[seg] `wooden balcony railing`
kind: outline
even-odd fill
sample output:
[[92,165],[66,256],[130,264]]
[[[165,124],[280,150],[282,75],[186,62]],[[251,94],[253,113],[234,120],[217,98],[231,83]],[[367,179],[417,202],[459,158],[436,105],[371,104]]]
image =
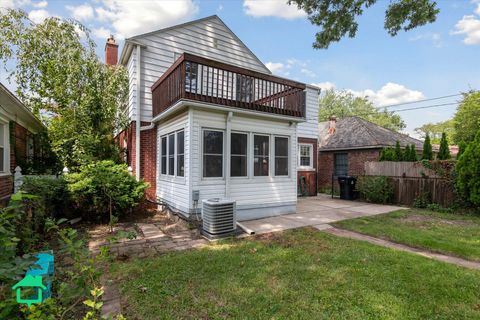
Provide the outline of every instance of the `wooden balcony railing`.
[[305,117],[305,84],[246,69],[197,56],[185,53],[159,78],[151,88],[152,92],[153,117],[165,111],[180,99],[187,99],[268,113],[297,117]]

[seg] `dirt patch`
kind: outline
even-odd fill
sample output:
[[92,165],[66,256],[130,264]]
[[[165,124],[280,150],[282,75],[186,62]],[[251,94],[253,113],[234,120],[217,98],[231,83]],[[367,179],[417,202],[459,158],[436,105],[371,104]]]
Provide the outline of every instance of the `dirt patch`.
[[442,219],[434,217],[422,215],[408,215],[408,216],[400,219],[401,222],[414,223],[435,223],[448,225],[469,226],[473,225],[474,223],[470,221],[466,220],[456,220]]

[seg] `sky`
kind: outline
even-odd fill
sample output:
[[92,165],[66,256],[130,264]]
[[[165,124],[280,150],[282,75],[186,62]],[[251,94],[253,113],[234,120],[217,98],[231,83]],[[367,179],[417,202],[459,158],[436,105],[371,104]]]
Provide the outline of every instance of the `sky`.
[[[98,45],[97,53],[103,60],[105,39],[112,33],[122,47],[123,39],[132,36],[215,14],[219,16],[274,74],[311,84],[315,84],[324,89],[346,90],[358,96],[366,97],[378,107],[387,106],[445,96],[452,96],[447,98],[397,106],[388,109],[395,110],[444,104],[449,105],[399,112],[407,125],[405,132],[415,136],[414,129],[428,122],[439,122],[451,118],[461,97],[459,93],[480,88],[480,0],[443,0],[437,1],[440,12],[435,22],[392,37],[383,29],[384,13],[390,1],[380,0],[371,7],[358,19],[359,28],[355,38],[344,38],[338,43],[332,43],[328,49],[312,49],[312,43],[319,28],[308,21],[305,13],[281,0],[176,0],[146,1],[96,0],[66,1],[0,0],[0,8],[20,8],[28,12],[32,21],[39,22],[50,16],[76,19],[91,30],[91,35]],[[16,84],[6,82],[6,73],[1,69],[0,80],[13,90]]]

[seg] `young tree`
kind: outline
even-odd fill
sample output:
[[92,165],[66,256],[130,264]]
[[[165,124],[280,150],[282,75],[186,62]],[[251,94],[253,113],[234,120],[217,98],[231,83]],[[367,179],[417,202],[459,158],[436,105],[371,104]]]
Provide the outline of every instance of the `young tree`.
[[442,137],[440,143],[439,154],[438,152],[437,159],[440,160],[446,160],[451,159],[451,156],[447,139],[445,132],[444,134],[443,132]]
[[415,128],[416,133],[417,133],[423,138],[425,138],[427,134],[430,136],[431,142],[435,144],[439,144],[443,133],[446,133],[447,138],[449,141],[453,141],[452,137],[454,136],[454,123],[453,119],[442,122],[434,123],[427,123],[418,128]]
[[409,160],[413,162],[418,161],[417,150],[416,152],[416,147],[413,143],[410,147],[410,153]]
[[459,144],[462,142],[469,143],[474,140],[479,127],[480,127],[480,91],[474,91],[464,94],[463,100],[459,106],[453,120],[454,120],[454,124],[455,132],[453,136],[453,140],[455,144]]
[[320,98],[319,121],[327,121],[330,117],[334,115],[340,118],[351,116],[357,116],[390,130],[399,131],[405,128],[406,126],[401,117],[385,110],[379,110],[369,101],[366,98],[356,97],[351,93],[344,91],[337,92],[332,89],[324,92]]
[[457,175],[456,178],[456,186],[461,195],[469,202],[477,207],[480,207],[480,181],[479,177],[480,167],[480,130],[479,130],[474,141],[470,143],[458,161],[456,168]]
[[468,145],[464,142],[460,142],[459,146],[458,147],[457,160],[459,159],[462,154],[463,154],[466,149]]
[[[362,15],[365,10],[368,9],[378,1],[376,0],[358,0],[354,1],[346,0],[288,0],[289,5],[295,5],[306,12],[311,23],[320,27],[322,29],[316,34],[316,38],[313,47],[317,49],[327,49],[332,42],[338,42],[342,38],[347,35],[351,38],[355,38],[358,28],[357,18]],[[391,36],[395,36],[401,30],[407,31],[426,24],[434,22],[439,12],[435,1],[431,0],[418,0],[414,1],[398,0],[390,1],[385,13],[384,29],[386,29]]]
[[119,153],[113,139],[114,130],[122,126],[124,118],[119,108],[125,107],[128,94],[128,78],[126,70],[120,66],[105,66],[95,54],[95,45],[86,28],[77,22],[53,17],[45,19],[42,23],[37,24],[29,20],[27,14],[20,10],[0,10],[0,59],[6,67],[8,62],[16,62],[16,69],[8,71],[18,84],[17,94],[37,115],[46,113],[50,115],[48,119],[44,119],[47,123],[53,150],[64,164],[70,168],[95,160],[110,159],[119,159]]
[[396,161],[403,161],[404,159],[404,153],[402,151],[400,144],[400,143],[397,139],[395,149],[395,155]]
[[433,158],[433,153],[429,135],[427,135],[425,139],[423,147],[422,160],[432,160]]

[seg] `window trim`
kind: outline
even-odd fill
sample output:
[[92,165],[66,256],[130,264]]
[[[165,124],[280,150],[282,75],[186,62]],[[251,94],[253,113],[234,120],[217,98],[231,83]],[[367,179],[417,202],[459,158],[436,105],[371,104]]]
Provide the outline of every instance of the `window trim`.
[[3,133],[4,132],[3,142],[4,156],[3,162],[4,164],[4,168],[0,168],[0,176],[8,176],[12,174],[10,170],[10,128],[9,121],[4,121],[4,120],[0,118],[0,126],[4,127]]
[[[252,176],[250,176],[254,179],[262,179],[274,177],[272,174],[272,160],[271,162],[273,144],[271,142],[273,134],[269,134],[252,132],[251,149],[252,150],[251,154],[252,168],[251,172]],[[255,136],[263,136],[268,137],[268,145],[269,143],[268,150],[268,162],[269,160],[268,167],[268,175],[255,175],[255,152],[254,148],[255,140]]]
[[[183,176],[179,176],[177,173],[178,165],[178,154],[177,150],[178,144],[177,145],[178,137],[178,132],[184,132],[184,166],[186,167],[185,162],[186,164],[186,159],[185,146],[186,142],[185,137],[185,128],[181,128],[176,130],[170,131],[161,135],[160,136],[159,151],[158,174],[159,178],[163,180],[174,179],[185,179],[185,171]],[[173,135],[174,137],[174,151],[173,155],[174,161],[174,175],[169,174],[169,148],[170,146],[169,137]],[[166,174],[162,173],[162,158],[165,156],[166,162]],[[162,140],[164,137],[166,140],[166,151],[164,155],[162,148]]]
[[[225,178],[225,174],[226,170],[225,166],[226,156],[226,141],[225,137],[227,132],[223,129],[204,127],[201,128],[200,141],[201,146],[200,151],[200,174],[201,180],[224,180]],[[221,132],[223,137],[222,142],[222,176],[220,177],[205,177],[204,174],[204,155],[205,157],[204,150],[204,132],[207,131],[212,131]]]
[[336,170],[336,161],[337,163],[336,156],[339,155],[346,155],[346,164],[347,168],[345,175],[348,175],[349,167],[349,153],[347,152],[336,152],[335,154],[334,152],[333,163],[333,174],[334,176],[338,176]]
[[[314,170],[314,166],[313,164],[314,160],[313,153],[314,145],[311,143],[299,143],[298,146],[298,169],[301,170]],[[307,166],[301,165],[301,147],[304,146],[308,146],[310,150],[309,152],[310,162],[310,166]]]
[[[272,135],[273,139],[273,176],[276,177],[290,177],[291,170],[290,166],[291,166],[291,150],[290,138],[289,136],[279,135]],[[288,174],[286,175],[276,175],[276,160],[277,156],[275,152],[276,148],[276,138],[282,138],[287,139],[287,168]],[[278,156],[283,158],[286,156]]]
[[250,166],[251,168],[250,161],[250,147],[251,139],[250,134],[251,133],[242,131],[232,130],[230,133],[230,145],[232,144],[231,135],[234,134],[241,134],[246,136],[247,138],[246,151],[246,175],[244,176],[232,176],[231,171],[231,164],[232,164],[231,160],[232,154],[231,150],[232,148],[230,146],[230,176],[229,174],[230,179],[249,179],[250,177]]
[[[176,175],[176,132],[174,131],[168,134],[167,135],[167,173],[166,175],[170,177],[175,177]],[[170,137],[173,136],[173,155],[170,154]],[[170,174],[170,159],[173,158],[173,174]]]

